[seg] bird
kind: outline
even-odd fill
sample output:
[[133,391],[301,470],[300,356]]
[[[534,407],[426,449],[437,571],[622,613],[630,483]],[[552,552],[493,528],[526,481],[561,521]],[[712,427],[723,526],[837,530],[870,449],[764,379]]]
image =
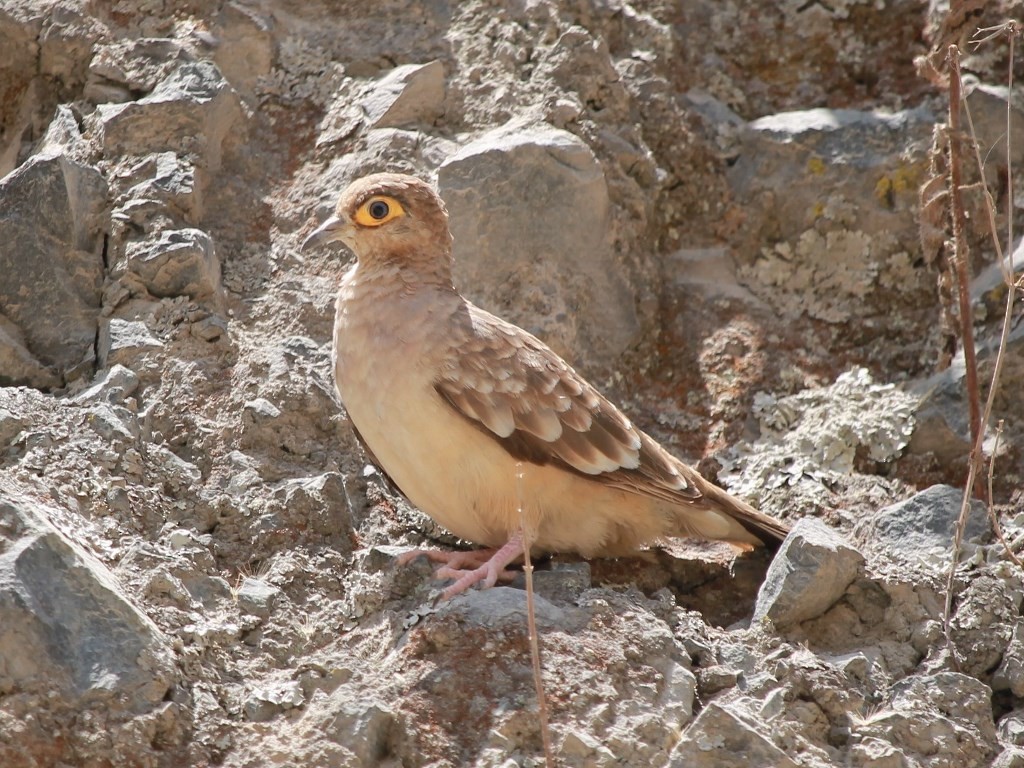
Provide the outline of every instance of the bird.
[[484,589],[512,577],[510,566],[526,554],[575,553],[586,558],[627,555],[679,536],[731,542],[745,550],[784,539],[789,528],[718,487],[662,447],[539,338],[473,304],[458,291],[453,280],[453,242],[445,202],[427,181],[405,174],[377,173],[354,180],[341,194],[333,213],[302,242],[301,251],[341,241],[356,257],[340,281],[335,308],[332,360],[337,391],[354,429],[371,456],[412,504],[458,537],[482,547],[471,552],[415,549],[398,557],[401,565],[423,554],[440,565],[433,576],[454,582],[441,593],[448,599],[478,584]]

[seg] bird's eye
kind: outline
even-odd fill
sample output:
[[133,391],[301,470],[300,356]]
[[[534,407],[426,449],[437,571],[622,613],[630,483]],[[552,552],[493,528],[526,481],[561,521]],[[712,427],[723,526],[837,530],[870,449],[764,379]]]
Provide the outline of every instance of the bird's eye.
[[378,195],[371,198],[361,204],[354,214],[353,218],[356,223],[364,227],[378,227],[406,214],[401,204],[396,198],[386,195]]

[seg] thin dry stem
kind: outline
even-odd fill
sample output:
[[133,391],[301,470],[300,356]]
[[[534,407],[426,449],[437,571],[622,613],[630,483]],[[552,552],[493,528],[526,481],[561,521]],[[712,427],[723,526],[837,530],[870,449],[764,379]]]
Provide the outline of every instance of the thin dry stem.
[[961,328],[961,343],[964,354],[967,394],[969,404],[972,445],[977,443],[980,432],[980,393],[978,382],[976,357],[973,334],[973,317],[969,289],[969,249],[965,238],[966,218],[962,195],[962,176],[960,152],[960,118],[962,94],[962,83],[959,66],[959,50],[954,44],[948,47],[948,62],[951,72],[949,83],[949,128],[950,132],[949,151],[950,198],[954,247],[953,262],[956,273],[958,302]]
[[[1012,264],[1004,268],[1004,278],[1007,284],[1007,298],[999,344],[989,390],[981,420],[979,433],[974,437],[968,471],[960,513],[957,523],[951,562],[948,576],[944,612],[944,627],[948,639],[952,612],[952,599],[955,574],[959,561],[960,549],[970,507],[970,494],[980,468],[985,433],[990,419],[999,385],[1012,323],[1013,307],[1018,286],[1012,276]],[[995,220],[995,205],[989,193],[978,141],[969,106],[965,103],[965,111],[970,131],[971,140],[985,194],[985,205],[991,238],[998,258],[1002,264],[1004,259]],[[1012,69],[1014,61],[1014,40],[1023,31],[1019,23],[1013,22],[1005,25],[1009,40],[1009,71],[1008,82],[1012,88]],[[1007,132],[1006,137],[1007,167],[1011,166],[1010,149],[1010,139],[1012,135],[1011,106],[1007,104]],[[962,86],[958,57],[950,55],[950,66],[957,84],[958,93]],[[1008,209],[1012,222],[1013,200],[1013,188],[1008,185]],[[1012,225],[1008,225],[1009,239],[1008,251],[1012,253]],[[1014,546],[1007,546],[1001,535],[1001,530],[996,529],[1008,552],[1014,552]],[[990,463],[990,478],[993,470]]]
[[987,509],[989,518],[994,531],[1000,543],[1004,548],[1012,561],[1020,568],[1024,569],[1024,565],[1006,540],[1003,530],[994,509],[993,498],[994,475],[995,463],[1000,438],[1003,430],[1004,423],[1001,419],[996,426],[992,455],[989,462],[988,477],[988,491],[989,503]]
[[521,462],[516,462],[518,507],[524,552],[524,571],[526,586],[528,637],[531,654],[533,675],[538,703],[538,711],[542,743],[545,756],[546,768],[554,768],[554,761],[549,728],[549,718],[542,676],[539,641],[536,625],[533,583],[533,569],[530,551],[531,536],[527,526],[522,494],[523,468]]

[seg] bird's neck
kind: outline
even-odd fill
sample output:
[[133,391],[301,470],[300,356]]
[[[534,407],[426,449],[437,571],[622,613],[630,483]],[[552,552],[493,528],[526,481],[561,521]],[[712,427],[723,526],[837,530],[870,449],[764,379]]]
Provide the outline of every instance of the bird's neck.
[[392,255],[382,257],[364,256],[360,258],[346,279],[349,286],[359,291],[373,294],[396,293],[408,293],[423,289],[455,293],[452,271],[453,262],[449,253],[444,259],[436,255],[430,258],[414,258]]

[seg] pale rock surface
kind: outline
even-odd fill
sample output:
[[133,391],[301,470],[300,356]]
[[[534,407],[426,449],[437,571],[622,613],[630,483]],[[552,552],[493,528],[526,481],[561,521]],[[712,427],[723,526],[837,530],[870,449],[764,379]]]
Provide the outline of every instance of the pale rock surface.
[[[73,376],[84,361],[92,360],[103,278],[103,234],[107,224],[107,182],[96,167],[76,161],[56,148],[36,155],[0,181],[0,261],[0,314],[16,326],[19,332],[6,331],[8,353],[21,372],[11,377],[36,386],[53,386],[53,376]],[[53,370],[53,374],[39,370],[40,366]]]
[[864,564],[864,557],[832,529],[816,519],[805,519],[798,522],[785,540],[767,572],[754,609],[753,622],[767,620],[780,630],[823,614],[838,600],[858,575]]
[[457,281],[476,303],[536,333],[565,356],[572,357],[573,348],[589,349],[589,365],[599,365],[620,356],[635,340],[639,327],[628,284],[621,279],[611,247],[608,188],[601,166],[591,149],[576,136],[546,124],[534,124],[518,120],[501,127],[464,146],[438,168],[438,187],[450,213]]

